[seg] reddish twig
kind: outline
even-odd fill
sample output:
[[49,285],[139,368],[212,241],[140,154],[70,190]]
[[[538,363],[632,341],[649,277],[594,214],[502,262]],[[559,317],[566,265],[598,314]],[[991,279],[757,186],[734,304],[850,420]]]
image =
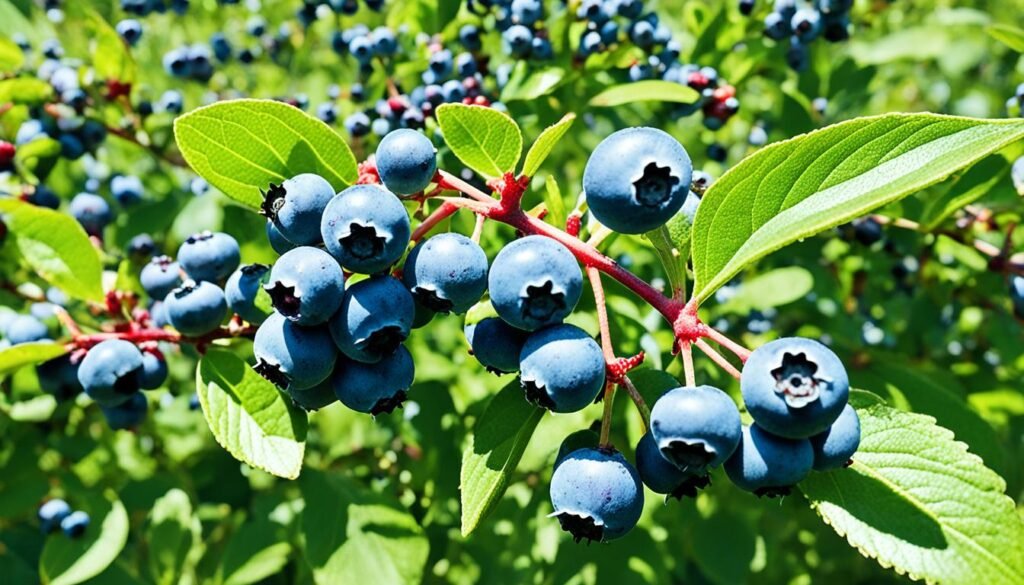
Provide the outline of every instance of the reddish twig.
[[730,362],[715,350],[703,339],[698,339],[693,343],[718,365],[728,373],[738,380],[741,375],[740,371],[733,366]]

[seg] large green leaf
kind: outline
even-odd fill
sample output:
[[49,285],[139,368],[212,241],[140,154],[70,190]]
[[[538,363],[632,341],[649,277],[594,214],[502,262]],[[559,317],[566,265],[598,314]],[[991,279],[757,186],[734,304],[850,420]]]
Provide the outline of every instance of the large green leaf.
[[696,301],[702,301],[747,266],[786,245],[845,222],[925,188],[1024,137],[1024,120],[984,120],[926,114],[893,114],[877,117],[859,118],[765,147],[728,171],[706,192],[695,218],[693,238],[693,260]]
[[1,199],[0,211],[3,215],[19,252],[39,277],[60,288],[71,296],[85,300],[102,301],[104,297],[102,282],[102,266],[99,255],[81,226],[69,215],[12,199]]
[[0,37],[0,73],[10,74],[18,70],[24,64],[24,54],[18,45],[8,38]]
[[694,103],[700,98],[700,94],[688,86],[673,82],[660,80],[647,80],[614,86],[604,90],[589,101],[590,106],[609,107],[643,101],[652,101],[690,104]]
[[219,568],[220,582],[224,585],[248,585],[260,582],[274,575],[279,574],[287,563],[292,548],[287,535],[281,526],[263,518],[250,518],[232,535]]
[[149,525],[145,533],[148,553],[148,565],[153,581],[159,585],[172,585],[179,583],[189,564],[189,552],[201,542],[202,529],[199,519],[194,513],[188,494],[177,488],[173,488],[155,502],[148,516]]
[[0,104],[8,103],[34,105],[40,104],[50,99],[53,94],[53,87],[47,82],[31,77],[18,77],[0,81]]
[[39,364],[67,353],[65,346],[58,343],[47,341],[42,341],[15,345],[0,351],[0,375],[6,374],[25,366]]
[[456,156],[468,167],[486,177],[500,177],[506,172],[513,171],[520,158],[523,140],[520,129],[508,115],[488,107],[457,104],[444,104],[437,109],[437,119],[446,142]]
[[198,394],[204,415],[217,441],[237,459],[277,476],[292,479],[298,477],[302,466],[308,422],[307,417],[280,391],[234,354],[220,350],[211,350],[202,359],[196,373]]
[[261,189],[265,191],[271,182],[279,183],[300,173],[315,173],[325,177],[338,191],[356,182],[358,175],[356,160],[346,142],[326,124],[294,107],[280,102],[268,100],[241,99],[221,102],[196,109],[176,119],[174,125],[175,137],[179,148],[190,166],[211,184],[232,198],[256,209],[263,200]]
[[429,548],[428,541],[417,521],[396,502],[372,492],[341,475],[309,470],[300,482],[305,503],[301,518],[300,539],[304,557],[312,569],[315,582],[321,585],[345,583],[372,583],[381,585],[419,583],[422,579]]
[[462,535],[469,535],[489,513],[495,508],[508,487],[513,474],[545,410],[532,406],[524,397],[518,381],[513,381],[492,398],[486,409],[474,427],[462,457],[461,480],[462,520]]
[[951,585],[995,585],[1024,583],[1024,524],[1014,509],[1014,501],[1004,494],[1005,482],[945,429],[928,416],[901,411],[877,402],[871,403],[857,396],[853,399],[861,419],[862,441],[850,467],[825,473],[813,473],[799,485],[811,505],[828,524],[865,555],[914,578]]
[[523,175],[531,177],[536,173],[540,166],[553,150],[572,125],[575,119],[575,114],[567,114],[557,122],[544,130],[533,144],[527,153],[522,171]]
[[96,492],[84,492],[76,495],[75,508],[90,514],[90,524],[82,536],[74,540],[58,533],[48,537],[39,560],[40,579],[46,585],[73,585],[88,581],[102,572],[119,556],[128,539],[129,521],[126,509],[113,491],[107,491],[101,494]]

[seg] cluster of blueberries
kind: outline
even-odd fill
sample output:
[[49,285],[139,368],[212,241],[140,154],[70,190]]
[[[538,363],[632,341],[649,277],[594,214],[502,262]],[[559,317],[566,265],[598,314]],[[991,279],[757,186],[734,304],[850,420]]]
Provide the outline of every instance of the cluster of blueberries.
[[[809,63],[809,44],[820,37],[830,42],[846,41],[849,37],[850,20],[849,13],[853,4],[853,0],[815,0],[808,2],[793,0],[774,0],[773,9],[764,19],[764,35],[772,40],[779,41],[789,40],[789,46],[786,53],[786,61],[791,68],[797,71],[804,71]],[[754,9],[755,0],[740,0],[740,11],[749,15]]]
[[69,504],[63,499],[52,499],[43,503],[38,510],[38,518],[40,522],[41,529],[44,534],[49,534],[59,529],[68,537],[73,539],[78,538],[84,534],[90,522],[90,516],[85,511],[73,511]]
[[503,52],[514,59],[531,59],[537,61],[547,61],[553,58],[554,54],[548,31],[545,26],[543,1],[539,0],[498,0],[494,4],[497,8],[495,26],[501,34]]

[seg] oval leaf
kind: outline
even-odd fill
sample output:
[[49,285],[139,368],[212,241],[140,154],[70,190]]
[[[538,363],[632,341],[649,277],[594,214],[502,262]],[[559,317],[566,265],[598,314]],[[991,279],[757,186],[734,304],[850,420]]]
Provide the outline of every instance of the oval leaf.
[[115,80],[124,83],[133,83],[136,79],[137,67],[127,45],[113,27],[96,12],[92,11],[89,15],[89,19],[93,32],[94,45],[92,50],[93,66],[98,77],[102,80]]
[[129,521],[126,510],[121,502],[111,490],[103,494],[84,492],[78,494],[74,506],[90,515],[90,525],[81,537],[74,539],[67,538],[62,533],[48,536],[39,561],[40,580],[46,585],[73,585],[85,582],[100,574],[119,556],[128,539]]
[[302,465],[308,421],[306,415],[272,384],[260,376],[240,358],[226,351],[211,350],[203,357],[197,370],[197,391],[205,418],[217,441],[237,459],[274,475],[290,479],[298,477]]
[[1024,524],[1015,511],[1013,501],[1004,494],[1005,482],[945,429],[936,425],[933,418],[874,403],[857,407],[862,426],[862,443],[849,468],[823,473],[812,473],[799,487],[820,516],[855,547],[884,566],[931,583],[956,584],[1019,584],[1024,582]]
[[262,190],[266,190],[271,182],[279,183],[295,175],[308,172],[320,174],[338,191],[354,183],[358,177],[356,160],[345,140],[323,122],[290,105],[270,100],[242,99],[217,103],[194,110],[176,119],[174,123],[174,132],[178,146],[189,165],[207,181],[230,197],[252,208],[258,208],[263,200]]
[[55,358],[67,353],[65,346],[56,342],[41,341],[15,345],[0,351],[0,375],[6,374],[25,366],[39,364]]
[[38,105],[52,98],[53,88],[49,83],[35,78],[25,77],[19,77],[0,81],[0,104],[9,103],[31,105]]
[[575,119],[575,114],[570,113],[565,115],[559,122],[546,128],[532,145],[526,156],[522,171],[523,175],[531,177],[536,173],[540,166],[572,125]]
[[519,383],[515,381],[506,386],[492,398],[484,413],[477,422],[463,454],[461,471],[462,531],[463,536],[470,534],[497,505],[509,485],[511,476],[515,470],[544,412],[524,399]]
[[623,84],[612,87],[603,91],[591,99],[589,103],[591,106],[604,107],[610,107],[642,101],[653,101],[691,104],[697,102],[700,97],[699,93],[688,86],[673,82],[660,80],[647,80]]
[[693,264],[695,276],[695,300],[702,301],[747,266],[786,245],[852,219],[932,185],[1024,136],[1024,120],[983,120],[927,114],[892,114],[883,116],[854,119],[763,148],[728,171],[706,193],[695,217],[693,240]]
[[523,140],[520,129],[508,115],[488,107],[457,104],[444,104],[437,109],[437,119],[446,142],[456,156],[468,167],[485,177],[500,177],[506,172],[513,171],[520,158]]
[[806,269],[798,266],[790,266],[776,269],[756,276],[740,284],[735,294],[719,307],[721,311],[736,314],[745,314],[753,310],[761,311],[794,302],[811,292],[814,282],[812,273]]
[[80,299],[101,302],[104,298],[102,283],[102,264],[98,253],[81,226],[70,215],[11,199],[0,200],[0,211],[4,216],[19,252],[32,269],[42,278],[72,296]]
[[1024,30],[1008,24],[1002,23],[997,23],[985,28],[989,35],[1009,47],[1017,53],[1024,53]]

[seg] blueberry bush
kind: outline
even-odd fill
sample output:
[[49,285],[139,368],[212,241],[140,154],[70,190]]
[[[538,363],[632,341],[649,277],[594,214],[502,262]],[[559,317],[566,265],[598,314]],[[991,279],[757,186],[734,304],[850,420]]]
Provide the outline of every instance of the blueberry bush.
[[16,584],[667,583],[859,583],[1024,584],[1024,230],[1024,32],[1020,2],[904,3],[828,0],[134,0],[0,0],[0,582]]

